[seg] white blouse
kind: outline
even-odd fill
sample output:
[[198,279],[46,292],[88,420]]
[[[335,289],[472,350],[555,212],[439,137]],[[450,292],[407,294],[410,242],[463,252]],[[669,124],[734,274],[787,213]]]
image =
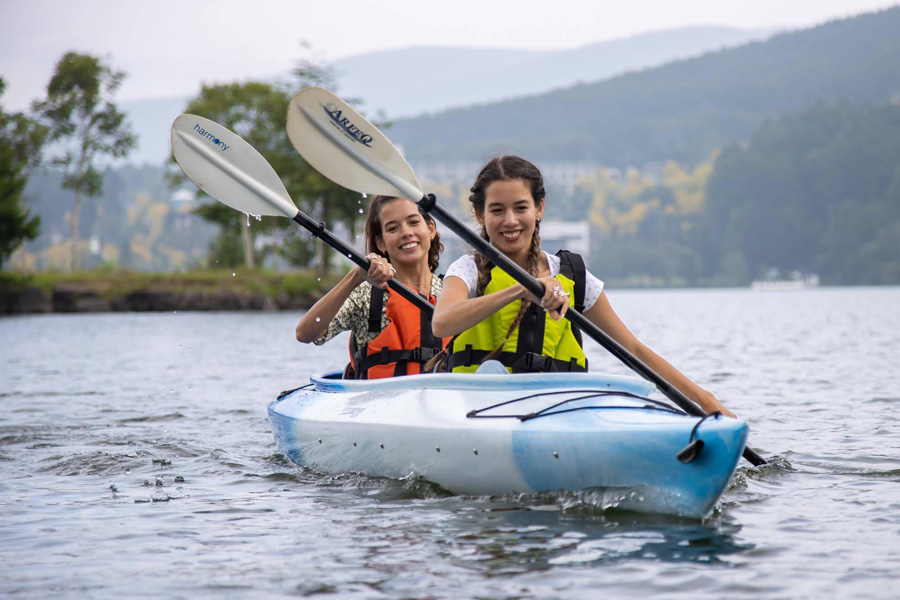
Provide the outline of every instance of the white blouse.
[[[471,297],[476,287],[478,274],[475,261],[473,255],[465,255],[452,263],[446,272],[445,277],[456,277],[464,282]],[[604,286],[603,281],[586,271],[584,306],[586,310],[590,309],[599,298]],[[543,252],[549,266],[551,276],[556,277],[560,272],[560,257]]]

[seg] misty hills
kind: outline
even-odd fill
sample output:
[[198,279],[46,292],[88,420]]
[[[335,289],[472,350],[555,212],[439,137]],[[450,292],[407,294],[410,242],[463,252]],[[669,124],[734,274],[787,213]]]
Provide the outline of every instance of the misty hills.
[[402,145],[409,160],[438,159],[472,160],[499,153],[520,153],[536,160],[583,160],[614,166],[640,165],[655,161],[672,160],[694,163],[707,157],[713,149],[748,138],[766,119],[819,102],[883,103],[900,100],[900,7],[830,23],[815,28],[777,35],[770,39],[604,80],[528,97],[398,121],[389,132],[391,140]]
[[[367,113],[382,111],[390,118],[410,117],[427,112],[539,93],[584,82],[595,81],[631,70],[659,65],[678,59],[745,43],[768,36],[771,32],[718,27],[689,27],[637,35],[624,39],[593,44],[571,50],[541,51],[451,47],[418,47],[369,53],[335,61],[334,65],[339,75],[338,91],[342,96],[363,98]],[[128,115],[139,137],[139,148],[129,157],[128,162],[158,164],[167,158],[170,151],[169,130],[173,121],[187,106],[189,99],[178,97],[121,102],[121,107]],[[276,81],[284,76],[264,78]]]
[[338,92],[344,95],[364,98],[366,109],[384,111],[389,118],[405,117],[473,104],[498,101],[604,79],[629,71],[656,66],[679,59],[740,45],[770,36],[772,32],[764,30],[745,30],[725,27],[697,26],[641,34],[618,40],[601,42],[567,50],[536,51],[481,48],[419,47],[375,52],[339,60],[334,63],[340,75]]

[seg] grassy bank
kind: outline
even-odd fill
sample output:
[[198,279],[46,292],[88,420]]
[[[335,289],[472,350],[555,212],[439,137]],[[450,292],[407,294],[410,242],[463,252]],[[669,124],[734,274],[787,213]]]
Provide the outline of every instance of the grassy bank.
[[339,275],[332,275],[320,280],[314,271],[306,270],[287,273],[261,270],[234,269],[198,270],[176,273],[157,273],[105,268],[72,273],[44,272],[30,274],[0,273],[0,294],[3,298],[3,312],[71,312],[117,310],[164,310],[173,307],[185,310],[203,310],[307,308],[338,280]]

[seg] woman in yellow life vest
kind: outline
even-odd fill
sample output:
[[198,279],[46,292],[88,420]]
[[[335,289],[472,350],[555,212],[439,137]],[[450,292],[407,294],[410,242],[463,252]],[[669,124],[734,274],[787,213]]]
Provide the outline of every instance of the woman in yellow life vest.
[[442,280],[434,273],[443,247],[433,219],[409,199],[377,196],[370,203],[366,222],[367,258],[371,261],[368,271],[356,266],[302,317],[296,328],[296,336],[299,342],[321,345],[343,331],[351,330],[350,347],[351,364],[344,375],[362,379],[378,378],[418,373],[426,362],[441,350],[445,341],[432,335],[431,317],[397,293],[388,293],[387,282],[393,277],[434,304],[442,286]]
[[449,349],[448,366],[454,372],[473,372],[484,360],[497,359],[512,372],[587,370],[587,365],[579,334],[564,317],[573,299],[584,316],[708,412],[717,411],[734,417],[711,393],[698,386],[636,338],[614,312],[599,280],[584,269],[582,261],[572,255],[552,256],[541,250],[539,228],[545,207],[545,191],[540,171],[527,160],[512,155],[490,160],[478,174],[469,199],[481,228],[481,236],[539,281],[544,287],[543,297],[537,298],[478,253],[460,258],[448,268],[433,319],[433,332],[438,337],[455,336]]

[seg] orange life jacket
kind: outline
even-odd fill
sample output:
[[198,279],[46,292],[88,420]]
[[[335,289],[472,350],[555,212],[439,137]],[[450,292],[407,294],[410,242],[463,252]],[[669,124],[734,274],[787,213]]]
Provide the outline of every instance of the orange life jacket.
[[[385,292],[373,286],[370,300],[369,331],[374,333],[380,331],[379,335],[363,349],[356,349],[355,335],[351,335],[351,357],[355,379],[373,379],[421,373],[425,363],[441,351],[450,338],[441,339],[433,336],[430,316],[397,293],[388,294],[386,312],[389,324],[381,330],[381,318]],[[433,306],[436,302],[435,296],[428,296],[428,300]]]

